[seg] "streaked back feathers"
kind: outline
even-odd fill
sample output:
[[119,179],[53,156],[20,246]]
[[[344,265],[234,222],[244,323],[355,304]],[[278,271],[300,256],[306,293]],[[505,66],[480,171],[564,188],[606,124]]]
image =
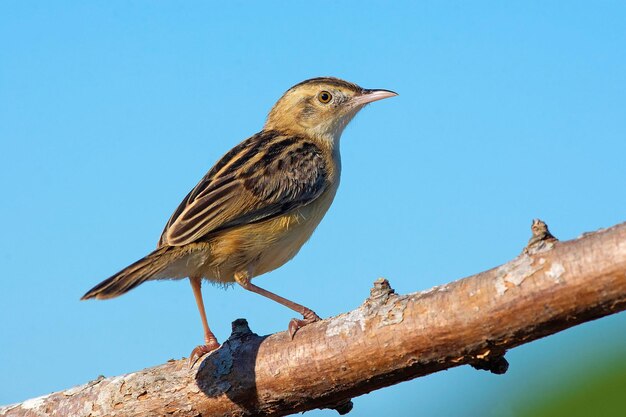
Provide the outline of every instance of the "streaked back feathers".
[[317,198],[327,187],[332,168],[328,166],[325,150],[321,148],[312,140],[297,136],[285,135],[275,131],[263,131],[251,137],[226,154],[207,174],[182,202],[168,222],[159,241],[159,246],[168,245],[179,246],[199,240],[209,239],[214,233],[245,224],[267,220],[284,214]]

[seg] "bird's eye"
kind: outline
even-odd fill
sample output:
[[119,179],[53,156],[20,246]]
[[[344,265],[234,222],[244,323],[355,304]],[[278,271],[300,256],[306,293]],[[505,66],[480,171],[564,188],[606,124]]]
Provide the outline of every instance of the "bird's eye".
[[332,98],[332,95],[327,91],[321,91],[318,95],[318,99],[321,103],[326,104],[330,102]]

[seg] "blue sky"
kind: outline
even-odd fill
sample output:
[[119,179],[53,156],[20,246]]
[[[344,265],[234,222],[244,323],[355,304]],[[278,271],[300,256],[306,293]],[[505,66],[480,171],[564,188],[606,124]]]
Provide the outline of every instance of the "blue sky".
[[[292,262],[254,282],[310,307],[325,318],[353,309],[367,297],[372,281],[384,275],[400,293],[421,290],[496,266],[515,257],[526,243],[532,218],[543,218],[557,237],[565,239],[625,221],[626,135],[626,4],[622,2],[396,2],[382,5],[363,2],[236,2],[4,1],[0,6],[0,182],[4,236],[0,243],[0,336],[0,404],[15,402],[107,376],[130,372],[187,355],[202,339],[201,325],[188,282],[151,282],[119,298],[104,302],[78,302],[85,290],[152,250],[168,217],[189,190],[225,151],[261,128],[268,110],[285,89],[304,79],[325,74],[341,77],[366,87],[392,89],[401,95],[362,110],[343,135],[343,180],[333,206],[309,243]],[[580,369],[606,359],[624,360],[626,316],[622,314],[578,327],[509,352],[510,372],[500,377],[463,367],[394,386],[356,399],[353,416],[376,416],[390,410],[401,416],[515,415],[515,402],[558,385]],[[293,313],[241,288],[207,288],[204,292],[210,324],[221,341],[228,336],[231,321],[244,316],[259,335],[284,330]],[[314,411],[310,415],[336,415],[331,411]]]

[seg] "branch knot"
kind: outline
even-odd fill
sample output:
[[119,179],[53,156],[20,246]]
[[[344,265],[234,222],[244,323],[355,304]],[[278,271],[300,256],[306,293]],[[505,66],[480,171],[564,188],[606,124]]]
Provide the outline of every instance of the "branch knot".
[[546,223],[539,219],[533,219],[531,227],[532,235],[528,243],[523,252],[527,254],[531,254],[545,251],[551,249],[558,240],[558,239],[551,234]]
[[232,321],[232,329],[231,338],[240,338],[244,336],[252,333],[252,332],[246,319],[244,318],[240,318]]
[[370,295],[369,300],[380,300],[384,302],[391,295],[395,294],[395,290],[392,289],[388,280],[384,278],[379,278],[374,282],[374,286],[370,290]]
[[471,363],[472,367],[478,370],[485,370],[490,372],[494,374],[500,375],[506,373],[509,367],[509,364],[504,355],[504,353],[500,354],[495,353],[488,350],[484,354],[476,356],[477,360]]

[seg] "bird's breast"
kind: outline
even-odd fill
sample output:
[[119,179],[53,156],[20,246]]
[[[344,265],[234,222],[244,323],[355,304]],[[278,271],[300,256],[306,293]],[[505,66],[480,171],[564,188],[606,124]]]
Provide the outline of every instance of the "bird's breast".
[[222,232],[211,240],[211,259],[210,264],[203,275],[208,279],[221,282],[233,282],[233,274],[246,268],[254,277],[278,268],[295,256],[303,245],[310,237],[330,206],[336,193],[337,184],[327,190],[319,197],[311,203],[291,212],[266,221],[250,224]]
[[306,206],[300,208],[291,214],[279,217],[272,226],[276,229],[269,234],[275,234],[277,238],[274,244],[270,244],[260,251],[258,261],[254,268],[254,275],[260,275],[270,271],[279,267],[294,257],[307,240],[311,237],[315,229],[319,224],[330,206],[334,197],[334,192],[321,196],[317,200]]

